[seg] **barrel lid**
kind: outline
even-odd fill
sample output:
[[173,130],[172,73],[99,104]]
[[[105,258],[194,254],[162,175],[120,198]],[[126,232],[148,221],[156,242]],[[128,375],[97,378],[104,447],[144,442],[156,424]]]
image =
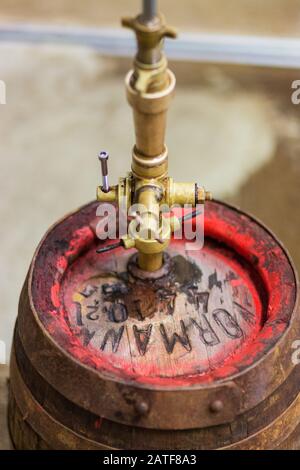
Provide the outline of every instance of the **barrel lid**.
[[[79,387],[85,387],[80,377],[93,377],[92,384],[102,382],[118,384],[118,392],[131,408],[130,400],[134,402],[135,415],[140,414],[138,425],[163,427],[186,427],[185,420],[192,427],[232,420],[234,416],[277,387],[275,382],[266,378],[266,387],[260,391],[248,377],[250,398],[245,398],[245,383],[238,379],[275,351],[291,322],[296,300],[296,282],[294,270],[284,249],[271,233],[251,217],[227,205],[215,201],[207,204],[205,211],[205,244],[201,250],[187,249],[186,240],[172,240],[168,252],[172,265],[167,276],[145,282],[128,272],[127,265],[134,252],[120,248],[100,255],[95,252],[100,243],[95,234],[96,203],[92,203],[67,217],[50,229],[38,248],[31,267],[28,289],[35,327],[43,334],[43,342],[47,351],[36,351],[34,360],[41,373],[57,387],[61,388],[75,400],[80,400],[89,395],[90,390],[72,395],[72,385],[63,384],[63,379],[71,381],[77,369]],[[192,392],[193,401],[202,397],[205,411],[199,409],[194,418],[170,418],[170,406],[177,406],[179,394]],[[126,422],[130,419],[124,410],[118,414],[114,406],[107,406],[108,418]],[[56,367],[49,371],[45,359],[50,350],[52,355],[60,358]],[[23,342],[28,354],[32,356],[32,343],[24,332]],[[153,401],[147,402],[149,392],[160,404],[150,417],[149,407],[154,410]],[[102,404],[99,409],[87,398],[85,406],[105,415]],[[132,390],[140,390],[139,399],[132,398]],[[169,412],[162,411],[164,401]],[[74,371],[69,373],[67,368],[75,366]],[[22,329],[27,328],[21,317]]]

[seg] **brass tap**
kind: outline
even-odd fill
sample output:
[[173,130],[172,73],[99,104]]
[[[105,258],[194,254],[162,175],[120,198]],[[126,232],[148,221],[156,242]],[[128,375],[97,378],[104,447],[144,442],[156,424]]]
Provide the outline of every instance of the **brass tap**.
[[[129,214],[134,216],[128,227],[128,234],[123,241],[125,248],[135,247],[138,251],[138,263],[140,268],[146,271],[155,271],[161,268],[163,261],[163,252],[168,246],[172,232],[177,223],[172,219],[168,219],[162,216],[160,209],[161,204],[169,206],[190,204],[194,206],[211,198],[211,194],[201,187],[194,183],[176,183],[168,175],[168,152],[165,142],[165,136],[167,113],[169,106],[174,94],[176,80],[174,75],[168,68],[167,60],[163,52],[164,37],[176,38],[176,31],[165,24],[164,17],[154,11],[150,16],[146,12],[149,1],[145,0],[143,13],[134,18],[124,18],[121,24],[134,30],[137,38],[137,53],[135,58],[133,70],[128,73],[125,79],[127,98],[133,110],[136,140],[132,155],[131,173],[125,178],[120,178],[119,184],[115,186],[97,188],[97,200],[104,202],[115,202],[124,207],[125,200],[128,212],[133,204],[139,204],[144,208],[141,214]],[[137,223],[140,228],[137,233]]]

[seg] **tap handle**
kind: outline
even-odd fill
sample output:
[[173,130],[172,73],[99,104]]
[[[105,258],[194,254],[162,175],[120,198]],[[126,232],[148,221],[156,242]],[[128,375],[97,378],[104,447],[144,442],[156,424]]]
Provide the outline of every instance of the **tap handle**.
[[102,151],[98,154],[98,158],[101,164],[102,182],[102,191],[105,192],[109,192],[110,186],[109,188],[108,175],[108,160],[109,156],[108,152],[104,151]]

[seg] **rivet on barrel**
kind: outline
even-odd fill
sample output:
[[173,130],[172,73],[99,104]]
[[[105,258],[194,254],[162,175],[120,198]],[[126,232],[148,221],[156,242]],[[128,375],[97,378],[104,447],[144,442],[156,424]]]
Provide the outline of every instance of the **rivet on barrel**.
[[135,408],[139,415],[143,415],[141,416],[148,414],[149,410],[149,406],[147,402],[143,401],[139,401],[135,404]]
[[223,402],[220,400],[216,400],[211,403],[209,408],[212,413],[220,413],[224,408]]

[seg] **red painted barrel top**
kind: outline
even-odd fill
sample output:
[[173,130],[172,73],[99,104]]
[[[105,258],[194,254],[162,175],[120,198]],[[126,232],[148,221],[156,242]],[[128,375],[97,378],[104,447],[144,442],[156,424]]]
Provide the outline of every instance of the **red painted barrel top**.
[[99,371],[103,376],[122,382],[133,382],[145,387],[166,389],[173,387],[181,388],[221,381],[246,369],[268,352],[282,336],[289,325],[296,299],[296,281],[293,268],[286,252],[271,233],[254,219],[227,205],[212,200],[205,206],[205,244],[201,250],[187,251],[185,240],[172,240],[168,250],[172,263],[171,273],[164,278],[146,282],[133,277],[127,270],[127,264],[135,251],[121,248],[102,254],[96,254],[96,248],[106,244],[97,238],[94,231],[97,203],[91,203],[56,224],[43,239],[35,255],[30,272],[29,287],[36,316],[55,344],[84,366]]

